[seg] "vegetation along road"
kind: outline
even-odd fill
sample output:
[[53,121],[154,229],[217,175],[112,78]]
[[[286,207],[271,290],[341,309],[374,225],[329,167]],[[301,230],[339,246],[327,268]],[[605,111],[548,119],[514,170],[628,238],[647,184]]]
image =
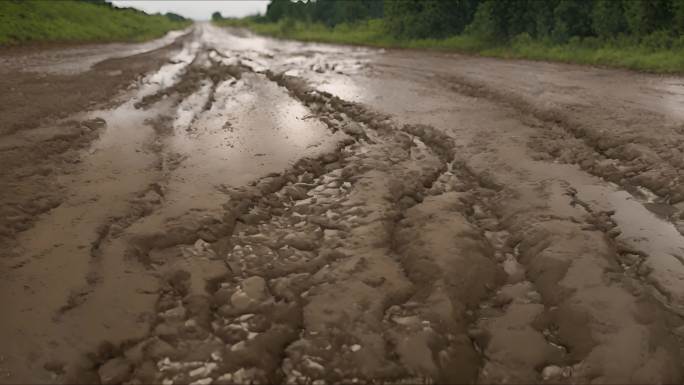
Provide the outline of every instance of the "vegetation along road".
[[509,61],[450,53],[340,46],[265,38],[240,29],[199,24],[146,43],[93,44],[45,48],[13,48],[0,51],[0,232],[0,383],[267,383],[318,384],[364,382],[411,383],[680,383],[684,376],[684,82],[681,77],[531,61]]

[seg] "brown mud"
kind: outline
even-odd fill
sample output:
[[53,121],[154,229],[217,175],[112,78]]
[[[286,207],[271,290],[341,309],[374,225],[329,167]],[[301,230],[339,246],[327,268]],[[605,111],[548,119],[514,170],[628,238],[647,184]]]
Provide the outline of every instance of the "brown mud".
[[[8,218],[0,288],[5,316],[0,325],[0,382],[217,384],[248,383],[673,383],[682,381],[681,349],[684,345],[684,239],[682,232],[681,108],[673,101],[681,96],[681,80],[571,66],[400,52],[278,41],[199,24],[190,34],[159,50],[96,64],[82,77],[114,61],[144,76],[118,79],[109,88],[97,106],[63,107],[64,116],[56,119],[49,108],[35,107],[35,126],[9,130],[1,139],[10,163],[6,180],[23,191],[9,191],[1,202]],[[150,67],[134,67],[140,59]]]

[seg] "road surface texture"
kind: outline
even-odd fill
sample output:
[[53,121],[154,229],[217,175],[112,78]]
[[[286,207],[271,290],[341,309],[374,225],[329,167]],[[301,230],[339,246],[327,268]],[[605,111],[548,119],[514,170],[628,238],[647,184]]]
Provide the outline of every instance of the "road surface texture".
[[279,41],[200,23],[190,30],[147,44],[14,49],[0,53],[0,275],[0,383],[285,383],[289,384],[378,383],[682,383],[684,370],[684,79],[614,70],[524,61],[508,61],[420,51],[382,50]]

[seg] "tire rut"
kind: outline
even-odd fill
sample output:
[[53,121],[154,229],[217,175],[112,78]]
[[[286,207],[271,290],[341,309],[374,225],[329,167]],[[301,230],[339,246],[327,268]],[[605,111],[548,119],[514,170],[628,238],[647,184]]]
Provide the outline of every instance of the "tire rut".
[[[129,375],[142,381],[187,382],[194,380],[236,383],[284,381],[288,383],[346,381],[384,377],[398,381],[420,378],[450,378],[455,372],[436,373],[418,362],[406,367],[395,349],[397,336],[409,333],[395,328],[391,336],[383,331],[389,321],[386,310],[410,297],[413,290],[401,258],[392,251],[396,228],[405,210],[422,202],[444,172],[453,156],[453,143],[431,127],[407,126],[398,130],[384,117],[355,104],[302,87],[296,78],[279,78],[280,83],[312,109],[333,131],[341,130],[357,139],[344,142],[336,152],[298,162],[290,171],[262,178],[243,191],[227,191],[231,196],[222,223],[216,223],[210,237],[198,236],[200,229],[184,229],[177,235],[141,240],[136,247],[139,259],[165,263],[179,255],[204,260],[210,265],[222,260],[226,265],[222,272],[199,278],[185,270],[168,270],[162,276],[164,288],[157,305],[158,319],[148,339],[125,343],[103,354],[92,356],[91,373],[119,365],[130,368]],[[451,349],[445,339],[443,352],[458,362],[459,349]],[[473,348],[461,327],[460,346]],[[477,242],[487,242],[476,230],[472,230]]]
[[540,108],[522,97],[493,89],[481,83],[461,77],[450,76],[444,79],[457,93],[477,97],[483,97],[513,108],[525,116],[531,116],[549,125],[529,144],[532,148],[564,162],[576,164],[589,173],[618,184],[638,198],[649,198],[641,192],[647,188],[647,194],[658,196],[656,203],[661,205],[660,211],[666,211],[670,221],[674,222],[680,232],[684,235],[684,227],[682,221],[684,214],[676,205],[684,200],[684,181],[678,170],[682,165],[681,157],[676,155],[682,143],[660,143],[647,138],[631,136],[623,137],[610,136],[606,131],[586,126],[556,107]]
[[[437,382],[580,382],[603,378],[609,381],[658,378],[666,382],[678,377],[675,345],[662,339],[665,321],[643,317],[662,310],[647,297],[632,297],[641,285],[620,277],[614,269],[614,246],[606,239],[612,228],[609,214],[590,210],[568,217],[545,210],[509,207],[519,197],[488,175],[477,175],[463,159],[454,158],[457,149],[449,137],[427,125],[395,126],[390,117],[314,89],[299,78],[265,71],[262,75],[286,89],[332,131],[341,131],[353,138],[340,143],[336,151],[300,160],[288,170],[258,179],[246,188],[224,190],[230,196],[221,219],[210,218],[191,227],[170,227],[167,233],[131,240],[130,254],[157,270],[162,286],[151,331],[146,337],[114,345],[105,343],[71,379],[117,377],[120,381],[176,383],[260,383],[317,384],[366,381],[394,383]],[[620,373],[602,360],[602,354],[641,354],[631,373]],[[624,330],[639,331],[640,337],[627,340],[634,344],[659,344],[655,351],[624,353],[616,343]],[[566,187],[569,206],[589,207],[574,196],[570,187]],[[596,308],[589,298],[618,301],[617,305]],[[598,272],[598,277],[578,277],[576,269]],[[601,324],[613,325],[617,332],[598,331]],[[634,314],[626,314],[614,306],[635,308]],[[253,72],[238,62],[227,67]],[[599,250],[587,250],[586,243],[600,245]],[[188,78],[201,83],[206,74]]]

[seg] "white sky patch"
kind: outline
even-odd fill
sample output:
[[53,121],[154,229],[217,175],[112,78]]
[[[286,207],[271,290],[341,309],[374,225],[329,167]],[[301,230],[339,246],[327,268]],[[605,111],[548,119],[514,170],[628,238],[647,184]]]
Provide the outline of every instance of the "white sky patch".
[[179,14],[183,16],[197,20],[206,20],[210,19],[212,13],[218,11],[225,17],[242,17],[258,13],[264,14],[266,10],[269,0],[223,0],[219,1],[197,0],[168,0],[164,1],[154,0],[150,1],[142,0],[110,0],[116,7],[131,7],[139,9],[149,13],[164,13],[171,12]]

